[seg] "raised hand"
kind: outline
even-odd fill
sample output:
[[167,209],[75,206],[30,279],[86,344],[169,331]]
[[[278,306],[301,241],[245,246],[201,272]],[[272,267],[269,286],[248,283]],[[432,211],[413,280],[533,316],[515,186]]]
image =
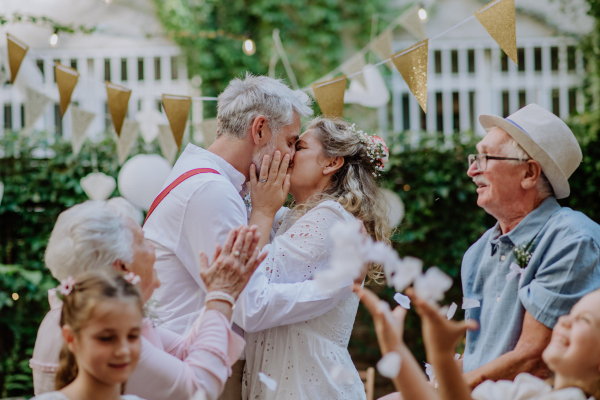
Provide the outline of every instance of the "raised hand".
[[255,164],[251,164],[250,169],[251,191],[252,213],[259,212],[267,216],[274,217],[277,212],[283,205],[288,195],[290,184],[290,177],[287,173],[290,160],[289,154],[285,155],[282,160],[280,151],[275,151],[272,162],[269,168],[270,157],[266,154],[263,158],[260,171],[260,175],[257,179]]
[[200,254],[200,275],[206,286],[208,292],[215,291],[221,291],[226,293],[237,299],[239,295],[246,285],[252,274],[259,264],[263,261],[267,254],[266,253],[260,254],[257,245],[260,239],[261,234],[257,232],[255,226],[249,227],[243,226],[236,229],[231,229],[223,246],[217,245],[214,256],[212,265],[208,266],[208,258],[202,251]]

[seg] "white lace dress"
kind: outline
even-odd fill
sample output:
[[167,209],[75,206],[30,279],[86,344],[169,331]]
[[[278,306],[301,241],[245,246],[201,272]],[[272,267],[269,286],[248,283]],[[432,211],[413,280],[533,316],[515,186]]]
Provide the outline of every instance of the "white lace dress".
[[[246,361],[242,388],[243,400],[268,399],[329,399],[333,400],[366,398],[364,387],[347,349],[359,302],[358,298],[354,294],[324,314],[311,320],[246,334]],[[289,213],[284,216],[280,227],[272,243],[268,246],[269,256],[258,268],[264,268],[270,276],[270,283],[291,283],[311,279],[315,272],[328,268],[333,243],[328,234],[329,229],[338,221],[351,221],[355,218],[334,201],[326,201],[317,206],[296,221],[293,225]],[[277,388],[272,392],[259,378],[260,371],[277,382]],[[331,372],[341,369],[351,376],[342,380],[333,379]]]
[[[34,397],[30,399],[32,400],[69,400],[69,398],[60,392],[59,391],[55,391],[53,392],[48,392]],[[124,395],[120,397],[123,400],[144,400],[134,395]]]

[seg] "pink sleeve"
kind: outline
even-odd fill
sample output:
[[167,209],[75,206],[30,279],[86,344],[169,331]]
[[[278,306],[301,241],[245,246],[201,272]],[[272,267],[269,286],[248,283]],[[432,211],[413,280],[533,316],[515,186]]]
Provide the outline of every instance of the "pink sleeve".
[[200,388],[204,389],[209,400],[216,399],[222,391],[225,383],[231,372],[231,367],[238,359],[245,345],[245,340],[231,330],[231,324],[224,315],[215,310],[208,310],[199,316],[189,334],[184,337],[168,332],[161,328],[156,328],[165,350],[155,347],[147,338],[143,337],[142,353],[136,369],[128,381],[125,391],[148,400],[188,400]]

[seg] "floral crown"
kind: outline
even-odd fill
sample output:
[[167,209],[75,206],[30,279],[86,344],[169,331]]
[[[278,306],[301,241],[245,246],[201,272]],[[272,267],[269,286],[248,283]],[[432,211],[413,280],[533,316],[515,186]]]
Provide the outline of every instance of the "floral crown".
[[[70,276],[65,279],[61,281],[60,285],[56,288],[57,292],[56,293],[60,300],[64,300],[64,297],[68,296],[72,291],[76,282],[75,278]],[[141,277],[131,272],[130,272],[123,276],[126,281],[133,285],[135,285],[141,281]]]
[[372,173],[374,177],[378,177],[384,170],[384,166],[389,160],[389,150],[384,140],[376,135],[370,135],[361,130],[357,129],[355,124],[352,124],[348,129],[348,131],[357,135],[362,143],[366,146],[366,151],[369,158],[374,169]]

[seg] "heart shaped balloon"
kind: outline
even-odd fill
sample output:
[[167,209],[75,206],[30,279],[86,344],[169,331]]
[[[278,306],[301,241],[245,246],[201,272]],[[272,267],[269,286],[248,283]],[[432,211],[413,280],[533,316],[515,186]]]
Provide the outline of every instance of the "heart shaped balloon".
[[81,179],[80,184],[87,196],[92,200],[105,200],[109,198],[117,186],[114,178],[103,173],[94,172]]

